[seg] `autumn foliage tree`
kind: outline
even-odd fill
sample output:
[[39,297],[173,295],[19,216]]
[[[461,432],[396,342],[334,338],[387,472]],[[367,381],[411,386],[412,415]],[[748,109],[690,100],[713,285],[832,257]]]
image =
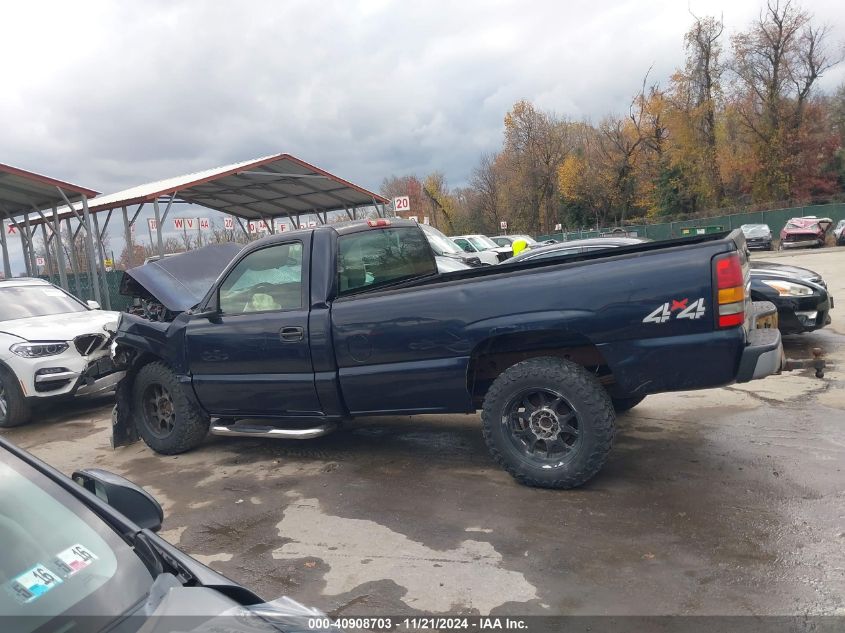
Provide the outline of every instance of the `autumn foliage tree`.
[[650,69],[632,96],[627,112],[578,121],[541,109],[528,100],[518,100],[505,115],[501,150],[481,155],[465,188],[449,189],[443,173],[387,178],[381,187],[384,196],[409,195],[414,215],[430,215],[432,222],[447,233],[496,232],[502,219],[508,222],[508,232],[550,234],[558,223],[566,227],[601,227],[752,206],[797,204],[841,198],[845,192],[845,85],[829,96],[818,92],[818,79],[838,60],[829,30],[791,0],[768,0],[755,21],[728,39],[721,18],[695,16],[683,39],[684,61],[663,86],[649,79]]

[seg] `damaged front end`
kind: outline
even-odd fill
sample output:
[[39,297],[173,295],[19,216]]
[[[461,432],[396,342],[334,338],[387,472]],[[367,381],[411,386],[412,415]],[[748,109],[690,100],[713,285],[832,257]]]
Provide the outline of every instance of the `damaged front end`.
[[243,247],[233,243],[211,245],[186,253],[169,255],[124,272],[120,288],[121,294],[133,297],[133,305],[121,316],[111,348],[113,365],[125,374],[116,387],[116,401],[112,415],[112,447],[127,446],[139,439],[133,401],[135,379],[140,368],[151,362],[164,362],[178,375],[189,376],[186,357],[185,332],[189,311],[203,300],[219,276]]
[[171,352],[179,350],[169,336],[171,329],[178,331],[182,328],[172,328],[173,323],[165,323],[147,320],[135,315],[126,313],[121,316],[111,349],[112,365],[124,373],[116,388],[116,402],[112,411],[112,448],[132,444],[139,439],[133,411],[133,387],[138,370],[149,361],[162,360],[171,363],[180,359]]

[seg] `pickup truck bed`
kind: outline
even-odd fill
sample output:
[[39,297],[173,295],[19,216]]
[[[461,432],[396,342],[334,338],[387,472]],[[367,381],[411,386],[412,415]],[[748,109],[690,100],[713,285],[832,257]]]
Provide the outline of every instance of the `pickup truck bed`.
[[[249,245],[233,259],[197,306],[164,323],[124,314],[116,339],[119,362],[129,370],[119,392],[115,431],[116,446],[140,436],[157,451],[168,454],[196,448],[208,431],[210,418],[223,418],[213,427],[220,433],[294,437],[312,436],[345,419],[371,415],[482,411],[482,428],[493,457],[523,483],[557,488],[581,485],[601,469],[614,434],[614,409],[626,410],[651,393],[712,387],[761,377],[779,371],[782,353],[777,330],[756,331],[747,288],[747,253],[741,232],[643,244],[577,256],[502,265],[438,275],[427,241],[413,222],[377,219],[274,235]],[[262,427],[235,420],[266,419]]]

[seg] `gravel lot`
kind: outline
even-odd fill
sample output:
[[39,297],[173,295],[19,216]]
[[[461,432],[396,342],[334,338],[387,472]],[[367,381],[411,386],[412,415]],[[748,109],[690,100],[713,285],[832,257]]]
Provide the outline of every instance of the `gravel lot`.
[[[43,415],[33,424],[3,434],[63,471],[89,466],[111,469],[149,488],[166,508],[165,537],[199,559],[270,599],[284,594],[337,615],[439,612],[493,614],[845,614],[845,307],[834,309],[833,324],[820,332],[784,338],[788,356],[805,357],[817,345],[836,366],[820,381],[808,371],[722,389],[653,396],[619,420],[619,435],[607,467],[590,485],[576,491],[548,491],[524,488],[493,464],[483,444],[477,415],[387,418],[360,422],[332,436],[303,442],[211,437],[199,450],[177,457],[158,457],[140,443],[113,452],[109,447],[110,399],[80,401]],[[845,248],[755,255],[811,268],[823,274],[837,300],[845,302]]]

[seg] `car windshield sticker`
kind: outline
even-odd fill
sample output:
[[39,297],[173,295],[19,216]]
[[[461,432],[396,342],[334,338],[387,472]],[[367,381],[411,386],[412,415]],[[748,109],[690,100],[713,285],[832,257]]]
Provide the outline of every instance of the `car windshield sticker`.
[[63,576],[67,579],[92,564],[98,557],[89,550],[80,544],[76,544],[58,554],[55,559],[56,566],[60,569]]
[[31,602],[49,591],[63,582],[59,577],[42,564],[38,564],[29,570],[19,575],[10,582],[10,587],[14,596],[20,603],[25,604]]

